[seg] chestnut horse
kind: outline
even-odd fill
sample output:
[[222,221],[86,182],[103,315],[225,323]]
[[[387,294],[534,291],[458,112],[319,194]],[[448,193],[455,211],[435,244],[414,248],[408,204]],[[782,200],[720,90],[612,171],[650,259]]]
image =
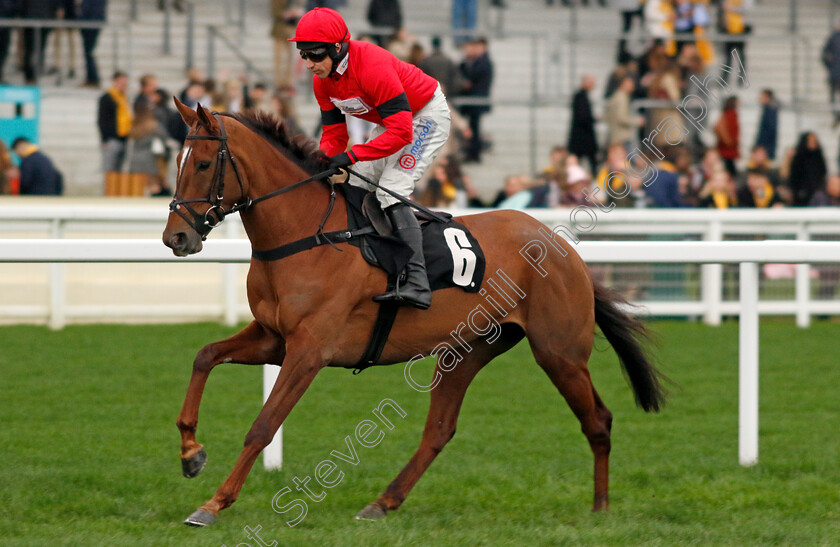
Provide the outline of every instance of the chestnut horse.
[[[656,412],[665,400],[658,372],[647,358],[643,346],[644,326],[620,309],[621,298],[591,281],[588,269],[571,245],[559,237],[548,246],[539,270],[519,252],[550,231],[526,213],[504,210],[457,218],[483,246],[488,275],[501,272],[510,287],[502,292],[500,282],[484,284],[491,290],[470,294],[458,288],[435,290],[430,310],[400,309],[378,364],[402,363],[419,354],[437,356],[430,406],[420,446],[401,472],[377,499],[365,507],[356,518],[377,519],[400,507],[409,492],[455,432],[458,413],[468,386],[483,366],[527,336],[535,359],[575,413],[594,454],[594,511],[608,508],[608,462],[612,416],[592,385],[587,365],[592,348],[596,322],[619,356],[640,408]],[[183,473],[190,478],[199,473],[207,457],[195,437],[200,400],[210,371],[220,363],[281,365],[277,381],[245,439],[244,447],[233,469],[214,496],[191,515],[185,523],[200,526],[215,522],[218,512],[234,503],[254,462],[323,366],[354,367],[366,347],[379,306],[370,299],[385,290],[386,273],[369,265],[355,248],[343,244],[319,246],[274,262],[252,259],[247,279],[247,297],[255,320],[231,338],[206,345],[196,356],[183,408],[178,418]],[[347,228],[347,212],[340,192],[330,213],[325,213],[331,202],[330,185],[311,174],[325,169],[324,156],[313,141],[301,136],[289,137],[278,119],[264,114],[218,115],[198,107],[196,112],[175,101],[191,132],[180,154],[176,193],[162,240],[178,257],[200,252],[205,234],[228,213],[238,210],[253,249],[266,251],[316,233],[322,223],[325,232]],[[462,324],[478,308],[500,326],[494,337],[482,336]],[[438,346],[454,337],[461,341],[444,362]],[[521,298],[511,307],[511,290]],[[273,192],[271,199],[258,200]]]

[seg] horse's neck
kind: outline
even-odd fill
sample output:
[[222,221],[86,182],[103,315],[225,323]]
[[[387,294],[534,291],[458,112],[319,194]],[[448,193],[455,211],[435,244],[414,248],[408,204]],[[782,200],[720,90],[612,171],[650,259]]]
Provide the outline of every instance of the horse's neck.
[[[254,249],[263,250],[272,249],[315,234],[329,206],[330,198],[330,191],[322,182],[312,181],[288,192],[257,203],[241,214],[244,227]],[[310,176],[283,156],[279,162],[260,162],[259,166],[247,170],[250,183],[249,198],[255,199]],[[336,199],[330,216],[324,230],[329,231],[346,227],[347,223],[345,202],[342,194],[336,191]]]

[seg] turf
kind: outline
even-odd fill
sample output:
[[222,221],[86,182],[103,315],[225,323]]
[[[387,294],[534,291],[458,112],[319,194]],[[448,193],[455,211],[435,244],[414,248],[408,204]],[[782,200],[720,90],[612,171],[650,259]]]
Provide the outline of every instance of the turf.
[[[692,323],[656,322],[661,367],[674,382],[667,408],[657,416],[637,410],[612,352],[602,338],[590,363],[594,384],[614,414],[610,512],[592,514],[591,454],[576,420],[522,345],[494,361],[477,378],[466,398],[457,434],[399,510],[378,523],[355,522],[352,515],[377,496],[410,458],[420,438],[428,397],[407,387],[401,366],[382,368],[354,376],[343,370],[324,370],[286,423],[284,471],[267,472],[257,463],[236,503],[209,529],[188,528],[180,522],[211,496],[229,472],[260,402],[260,367],[220,366],[211,376],[202,406],[198,437],[208,451],[209,463],[199,478],[181,478],[175,420],[183,398],[194,354],[203,344],[226,336],[233,331],[211,324],[152,326],[75,326],[56,333],[37,327],[0,327],[0,447],[0,545],[259,545],[246,537],[244,527],[261,526],[260,538],[283,545],[835,545],[840,544],[840,442],[836,430],[838,422],[837,324],[823,322],[803,331],[784,321],[764,321],[761,326],[761,416],[759,465],[744,469],[737,464],[737,323],[711,328]],[[385,397],[393,400],[407,413],[374,449],[357,446],[359,462],[356,466],[338,461],[345,478],[318,503],[310,501],[305,519],[293,529],[285,524],[297,511],[281,514],[272,509],[272,498],[296,476],[303,478],[334,450],[346,452],[344,439]]]

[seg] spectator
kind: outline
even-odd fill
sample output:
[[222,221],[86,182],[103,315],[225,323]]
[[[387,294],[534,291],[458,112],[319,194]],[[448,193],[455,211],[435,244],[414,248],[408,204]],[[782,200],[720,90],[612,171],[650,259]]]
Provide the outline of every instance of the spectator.
[[566,179],[566,183],[565,187],[561,188],[560,205],[572,207],[579,206],[590,206],[593,204],[586,197],[584,190],[589,190],[591,183],[591,178],[579,164],[577,156],[571,155],[567,158]]
[[679,119],[680,115],[676,108],[681,98],[680,81],[680,74],[679,69],[673,61],[667,59],[667,62],[656,70],[650,82],[648,93],[649,99],[670,103],[668,106],[658,106],[649,110],[648,115],[648,124],[646,133],[651,136],[654,144],[658,147],[663,147],[669,145],[665,140],[667,136],[656,130],[665,118]]
[[293,34],[295,27],[302,13],[301,8],[294,8],[294,0],[271,0],[272,27],[270,33],[274,43],[274,81],[275,87],[284,87],[292,85],[294,61],[292,55],[292,48],[288,40]]
[[807,132],[802,134],[791,162],[789,177],[789,185],[793,194],[793,206],[807,206],[817,191],[825,190],[827,170],[825,159],[817,136],[812,132]]
[[781,200],[786,204],[792,204],[792,195],[786,183],[783,183],[780,170],[774,166],[772,162],[769,158],[763,146],[755,146],[751,152],[747,164],[747,170],[756,172],[766,176]]
[[613,6],[619,10],[622,21],[622,36],[619,41],[618,48],[617,63],[623,64],[630,60],[632,56],[627,47],[627,41],[626,34],[630,32],[632,28],[633,20],[638,17],[641,25],[644,22],[642,10],[642,5],[639,0],[613,0]]
[[[94,53],[100,32],[100,28],[82,28],[80,32],[82,39],[86,70],[84,86],[89,87],[99,88],[100,84],[100,78]],[[78,16],[79,20],[90,22],[104,22],[106,18],[107,0],[81,0],[80,9]]]
[[441,38],[438,36],[433,36],[431,40],[432,52],[421,61],[419,68],[424,72],[436,80],[441,84],[442,90],[445,94],[454,93],[459,89],[458,70],[454,62],[442,51],[441,44]]
[[[720,26],[721,33],[729,35],[729,40],[724,43],[724,59],[730,59],[733,52],[737,54],[744,69],[748,66],[744,49],[745,43],[743,36],[748,34],[751,30],[747,22],[752,8],[753,0],[723,0],[721,12],[722,18]],[[724,72],[721,77],[728,83],[730,72]],[[744,79],[737,78],[739,86],[743,86]]]
[[[11,38],[11,27],[0,27],[0,85],[6,84],[3,77],[3,69],[8,55]],[[19,8],[17,0],[0,0],[0,18],[13,18],[18,16]]]
[[689,44],[694,34],[694,15],[695,5],[692,0],[673,0],[674,17],[673,22],[675,36],[681,39],[676,42],[676,54],[679,55],[685,45]]
[[246,108],[269,112],[272,110],[266,84],[259,82],[248,88],[244,101],[245,108]]
[[709,5],[709,0],[693,0],[693,10],[692,15],[693,29],[693,33],[695,37],[694,47],[704,63],[709,64],[714,61],[714,52],[713,45],[708,41],[707,37],[712,18]]
[[181,93],[180,98],[181,102],[193,109],[199,104],[206,108],[210,108],[210,101],[208,97],[208,92],[206,82],[199,80],[190,80],[187,85]]
[[386,49],[396,57],[402,61],[409,62],[412,52],[412,47],[416,38],[408,32],[405,28],[401,28],[389,38]]
[[9,150],[1,139],[0,141],[0,195],[6,195],[15,193],[19,190],[18,188],[12,189],[11,180],[16,169],[13,162]]
[[737,175],[737,170],[735,162],[740,156],[740,132],[737,108],[738,106],[738,97],[731,96],[726,99],[721,117],[715,126],[714,130],[717,137],[717,150],[727,170],[733,178]]
[[646,187],[645,193],[650,207],[665,208],[672,208],[683,207],[680,195],[679,178],[676,162],[678,156],[684,148],[676,146],[670,146],[663,150],[664,159],[656,163],[657,170],[651,174],[650,178],[645,181]]
[[500,209],[512,209],[521,210],[526,208],[531,201],[532,195],[530,188],[532,181],[527,175],[518,174],[509,176],[505,179],[504,186],[504,198],[495,206]]
[[472,35],[467,31],[471,31],[476,27],[477,0],[452,0],[452,7],[451,22],[455,44],[459,47],[472,40]]
[[[682,71],[682,98],[691,95],[698,97],[704,97],[703,83],[706,79],[706,71],[703,57],[699,54],[699,48],[695,46],[684,46],[678,61]],[[684,108],[686,113],[701,127],[691,129],[687,144],[695,160],[699,161],[705,152],[705,146],[702,137],[706,124],[707,116],[704,111],[706,107],[695,101],[690,101]]]
[[594,77],[590,75],[583,75],[580,89],[575,93],[572,104],[572,118],[568,141],[568,148],[569,152],[576,155],[580,158],[588,159],[592,175],[597,172],[597,161],[596,157],[598,148],[595,132],[595,121],[589,96],[589,92],[594,88],[595,82]]
[[142,104],[138,110],[129,134],[128,172],[133,175],[145,175],[145,189],[148,194],[154,196],[172,195],[165,182],[165,175],[167,166],[166,157],[167,153],[166,142],[168,135],[164,127],[159,124],[150,106]]
[[835,126],[840,124],[840,102],[838,102],[838,95],[840,95],[840,22],[838,22],[835,27],[834,31],[823,46],[821,58],[823,63],[827,70],[830,89],[830,99],[834,112],[834,120]]
[[387,38],[396,34],[403,26],[402,12],[399,0],[370,0],[368,6],[366,18],[369,24],[377,31],[383,31],[382,33],[378,32],[373,35],[374,42],[381,47],[385,46]]
[[288,89],[278,89],[272,96],[270,102],[272,111],[282,120],[288,135],[295,135],[303,133],[295,112],[292,100],[292,95]]
[[425,190],[421,196],[420,202],[425,205],[435,207],[479,207],[483,206],[477,196],[467,176],[462,172],[460,164],[456,156],[450,155],[440,159],[433,167],[433,176],[428,180]]
[[[34,85],[44,65],[44,55],[46,48],[47,39],[52,28],[48,27],[35,28],[31,27],[23,27],[23,68],[26,85]],[[25,19],[34,19],[49,20],[56,19],[58,7],[56,0],[27,0],[22,3],[20,15]]]
[[648,33],[652,38],[665,42],[665,51],[668,56],[673,56],[676,52],[675,43],[670,39],[674,31],[675,12],[671,0],[646,0],[644,7],[644,19]]
[[783,203],[774,189],[767,176],[758,171],[749,171],[747,174],[746,184],[737,192],[737,202],[739,207],[760,208],[767,208],[771,207],[775,208],[782,207]]
[[825,190],[817,190],[809,203],[810,206],[824,207],[828,206],[833,207],[840,207],[840,175],[832,175],[828,180]]
[[608,126],[609,144],[620,144],[629,152],[632,147],[634,132],[643,122],[637,117],[631,114],[630,107],[630,98],[636,86],[632,77],[626,76],[608,102],[604,117]]
[[[54,63],[48,72],[50,74],[57,73],[60,82],[62,78],[63,67],[62,56],[62,39],[67,43],[68,78],[75,78],[76,40],[76,29],[70,28],[56,28],[51,34],[53,37],[52,41],[53,47],[54,58]],[[76,9],[76,0],[58,0],[58,8],[56,13],[57,19],[61,20],[66,22],[76,20],[78,16]]]
[[63,177],[48,156],[39,151],[38,147],[25,137],[19,137],[12,143],[12,149],[20,159],[20,195],[61,195],[63,191]]
[[[461,96],[467,99],[480,101],[489,99],[493,76],[493,64],[489,57],[487,43],[483,37],[468,42],[465,47],[465,58],[459,68],[464,79]],[[465,161],[480,162],[483,145],[480,129],[481,117],[491,111],[491,106],[487,104],[465,104],[460,107],[461,114],[467,118],[469,125],[471,136],[467,143]]]
[[775,99],[772,89],[763,89],[759,96],[759,102],[762,106],[762,108],[758,131],[756,138],[755,146],[761,146],[766,151],[767,155],[771,160],[775,160],[776,156],[778,125],[778,115],[779,107]]
[[737,205],[737,199],[731,177],[727,170],[722,168],[712,173],[699,195],[700,200],[699,207],[706,208],[726,209]]
[[125,143],[131,128],[133,116],[126,94],[128,83],[128,76],[124,72],[118,71],[113,74],[111,87],[99,98],[97,119],[103,152],[103,171],[106,175],[120,171],[124,159]]
[[144,74],[139,78],[140,91],[135,100],[133,105],[133,109],[135,113],[144,108],[147,109],[151,109],[156,102],[156,96],[158,88],[158,78],[152,74]]

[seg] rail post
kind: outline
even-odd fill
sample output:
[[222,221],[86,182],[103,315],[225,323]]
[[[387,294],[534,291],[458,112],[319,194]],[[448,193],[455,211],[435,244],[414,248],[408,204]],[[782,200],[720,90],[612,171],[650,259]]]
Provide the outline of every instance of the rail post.
[[739,289],[740,293],[739,349],[739,463],[743,466],[751,466],[758,462],[758,376],[759,362],[758,265],[754,262],[740,263]]

